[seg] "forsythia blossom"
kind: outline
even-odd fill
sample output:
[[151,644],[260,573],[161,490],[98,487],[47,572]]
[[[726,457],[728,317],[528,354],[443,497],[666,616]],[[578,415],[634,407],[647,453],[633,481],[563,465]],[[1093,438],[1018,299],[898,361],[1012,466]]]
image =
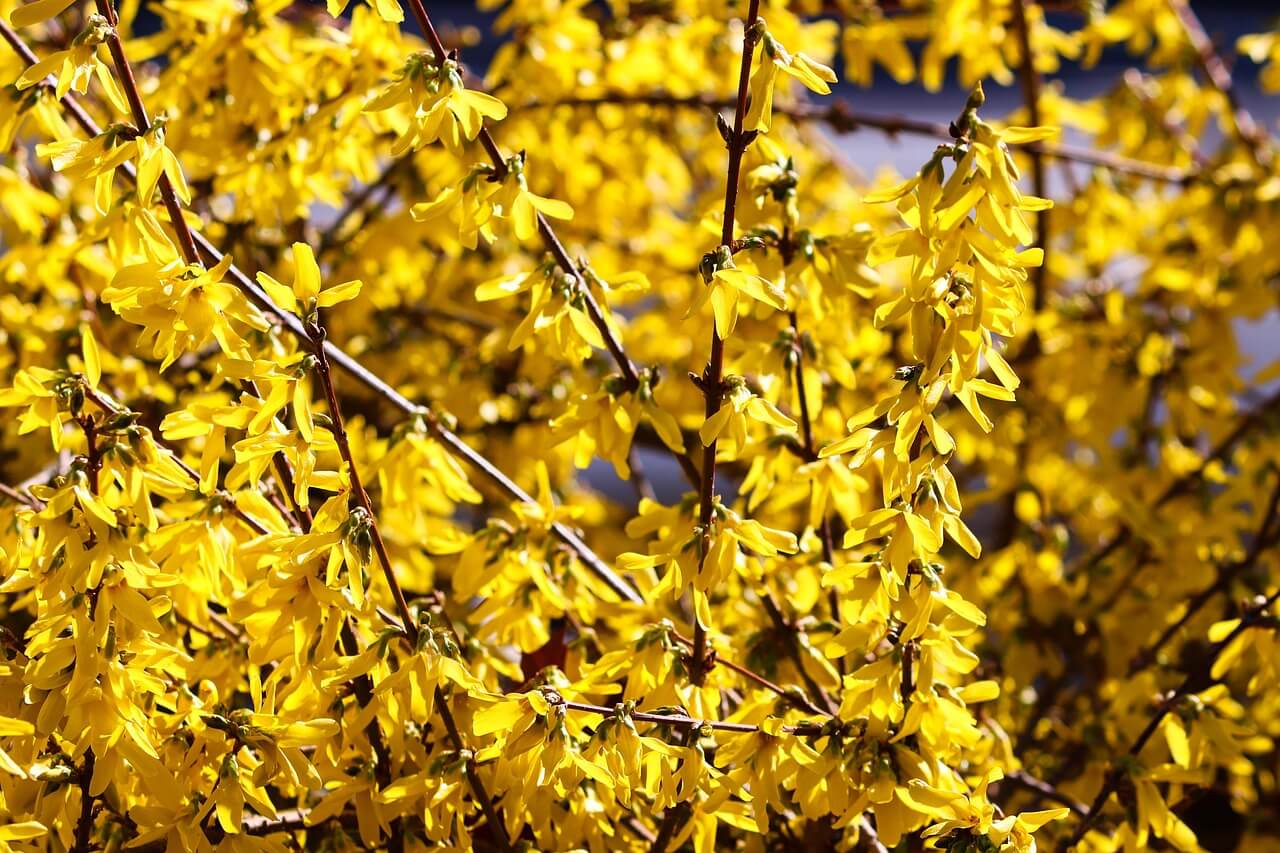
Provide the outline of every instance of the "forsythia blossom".
[[[501,38],[493,44],[419,0],[114,3],[6,2],[0,96],[0,851],[571,850],[932,850],[1013,853],[1276,846],[1280,671],[1280,359],[1255,340],[1275,320],[1280,264],[1280,155],[1269,124],[1242,108],[1231,73],[1255,61],[1263,89],[1280,88],[1278,33],[1214,44],[1185,0],[1100,4],[1078,13],[1033,2],[655,3],[498,0],[479,4]],[[951,74],[970,92],[948,124],[877,112],[849,87],[871,87],[881,75],[936,91]],[[913,176],[878,171],[875,146],[843,144],[851,131],[926,136],[936,146]],[[1081,100],[1068,71],[1097,59],[1132,54],[1135,68]],[[982,87],[1018,81],[1017,103],[997,118]]]

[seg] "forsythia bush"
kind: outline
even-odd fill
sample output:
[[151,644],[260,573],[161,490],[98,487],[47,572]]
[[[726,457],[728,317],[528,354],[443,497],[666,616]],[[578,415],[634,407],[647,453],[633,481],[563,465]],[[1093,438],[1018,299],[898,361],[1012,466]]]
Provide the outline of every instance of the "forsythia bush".
[[[1245,352],[1242,340],[1276,315],[1280,262],[1280,168],[1269,132],[1240,105],[1230,64],[1260,62],[1262,85],[1280,89],[1280,33],[1252,35],[1218,52],[1185,0],[1037,4],[1028,0],[485,1],[505,39],[483,69],[467,60],[476,35],[423,0],[316,5],[276,0],[0,0],[0,343],[0,848],[67,850],[794,850],[1275,849],[1280,842],[1280,394],[1280,362]],[[950,124],[863,113],[832,86],[886,77],[936,90],[950,74],[971,91]],[[937,149],[914,176],[864,175],[833,144],[828,129],[937,136]],[[1041,79],[1064,63],[1092,65],[1106,48],[1132,53],[1136,68],[1087,101]],[[983,104],[991,85],[1019,85],[1023,107],[997,119]]]

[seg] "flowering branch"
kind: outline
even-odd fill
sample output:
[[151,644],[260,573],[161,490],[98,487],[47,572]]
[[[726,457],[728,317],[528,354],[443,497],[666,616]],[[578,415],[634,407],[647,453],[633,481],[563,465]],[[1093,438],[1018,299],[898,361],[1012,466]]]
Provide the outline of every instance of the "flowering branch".
[[[504,473],[441,423],[434,413],[412,402],[356,359],[326,339],[323,346],[327,358],[354,378],[358,383],[406,416],[422,415],[431,433],[458,456],[492,480],[511,497],[523,503],[536,503],[534,499]],[[635,604],[643,604],[643,599],[632,585],[619,576],[572,530],[560,521],[550,525],[554,533],[574,551],[590,571],[602,580],[623,599]],[[227,275],[257,307],[266,312],[276,323],[303,341],[310,339],[299,318],[280,309],[251,277],[246,275],[233,263],[227,268]],[[89,136],[98,136],[102,130],[81,107],[74,95],[68,94],[61,99],[75,121]],[[199,254],[208,264],[215,265],[223,260],[223,255],[202,233],[196,232],[191,235]],[[29,66],[37,59],[7,24],[0,20],[0,33]],[[137,179],[132,163],[125,162],[120,169],[131,181]]]
[[[721,245],[727,248],[733,243],[739,180],[743,156],[754,135],[744,131],[751,67],[758,33],[759,0],[750,0],[743,33],[743,43],[733,127],[727,138],[728,162],[722,224]],[[699,494],[699,525],[701,540],[699,555],[699,572],[710,550],[712,517],[716,499],[716,460],[718,440],[713,440],[704,447]],[[704,418],[709,420],[719,411],[724,395],[723,379],[724,342],[714,325],[711,337],[711,352],[699,384],[704,395]],[[706,673],[707,638],[704,626],[695,618],[693,654],[690,676],[695,684],[701,685]]]
[[[95,0],[99,13],[108,21],[107,44],[132,114],[137,131],[141,134],[147,133],[152,126],[139,92],[132,68],[125,54],[123,45],[118,32],[118,17],[111,0]],[[191,232],[185,220],[182,208],[168,175],[162,172],[157,185],[179,242],[184,259],[189,264],[198,262],[198,256]]]
[[[540,211],[536,215],[537,229],[547,249],[563,272],[574,279],[578,291],[582,296],[589,318],[600,334],[621,372],[628,391],[635,391],[640,386],[640,376],[634,364],[625,353],[613,330],[605,320],[603,313],[581,272],[572,260],[545,216]],[[409,0],[410,7],[435,56],[437,63],[442,64],[450,55],[435,29],[422,0]],[[507,161],[489,130],[482,124],[477,137],[489,156],[495,171],[495,176],[500,178],[507,173]]]
[[1155,661],[1160,651],[1214,596],[1229,589],[1233,581],[1256,564],[1266,551],[1280,539],[1280,525],[1275,523],[1280,517],[1280,477],[1278,477],[1263,514],[1261,523],[1248,552],[1242,559],[1220,568],[1214,582],[1189,600],[1180,618],[1168,626],[1152,644],[1139,652],[1131,662],[1129,672],[1131,676]]
[[[1268,421],[1276,411],[1280,411],[1280,390],[1267,398],[1240,418],[1230,432],[1215,445],[1196,469],[1174,480],[1161,492],[1151,504],[1151,509],[1157,509],[1184,494],[1201,481],[1213,463],[1225,459],[1238,442]],[[1087,573],[1130,541],[1134,535],[1134,528],[1125,522],[1119,531],[1099,547],[1082,557],[1070,570],[1069,574]],[[1094,611],[1101,612],[1109,608],[1133,579],[1137,571],[1136,567]]]
[[[401,629],[416,653],[419,643],[419,629],[410,611],[406,597],[396,577],[372,503],[360,477],[345,427],[325,344],[325,329],[317,322],[309,327],[309,341],[317,362],[317,373],[322,385],[332,421],[334,438],[347,469],[353,497],[367,515],[373,546],[385,578],[394,598]],[[497,815],[485,786],[476,769],[473,754],[466,747],[441,686],[434,687],[436,708],[445,726],[448,737],[460,755],[466,756],[464,771],[475,798],[500,848],[508,851],[512,849],[503,824]],[[358,567],[348,567],[352,571],[359,571]]]

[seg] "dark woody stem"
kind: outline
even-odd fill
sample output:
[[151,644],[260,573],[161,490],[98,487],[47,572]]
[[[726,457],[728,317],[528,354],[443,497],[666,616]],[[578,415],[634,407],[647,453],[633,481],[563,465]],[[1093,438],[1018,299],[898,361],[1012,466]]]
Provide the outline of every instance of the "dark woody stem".
[[[864,129],[878,130],[890,136],[905,134],[953,141],[947,123],[890,114],[868,113],[853,109],[846,100],[834,99],[827,106],[804,102],[773,105],[772,112],[798,122],[814,122],[826,124],[836,133],[849,133]],[[1113,172],[1163,183],[1187,184],[1208,178],[1207,174],[1197,170],[1190,171],[1135,159],[1105,151],[1067,144],[1036,141],[1012,147],[1031,153],[1037,153],[1054,160],[1100,167]],[[592,108],[603,105],[646,106],[663,108],[720,110],[734,106],[732,101],[703,95],[680,96],[660,93],[611,93],[550,101],[532,101],[512,107],[512,111],[562,108]]]
[[[1153,715],[1125,754],[1128,758],[1137,758],[1147,743],[1155,734],[1164,718],[1173,711],[1181,699],[1214,683],[1210,675],[1214,665],[1225,650],[1245,631],[1261,627],[1270,627],[1271,621],[1266,614],[1267,609],[1280,597],[1280,590],[1248,608],[1236,627],[1213,648],[1196,670],[1188,673],[1182,683],[1159,702]],[[1110,796],[1117,791],[1126,774],[1123,766],[1113,763],[1097,795],[1087,809],[1067,846],[1073,847],[1080,842],[1099,817]]]
[[[123,44],[117,31],[118,17],[110,0],[96,0],[97,11],[105,18],[111,27],[106,42],[130,108],[137,131],[142,135],[151,130],[151,123],[139,92],[132,68],[125,54]],[[167,175],[162,173],[159,179],[158,188],[179,242],[184,259],[189,264],[199,263],[199,256],[192,234],[184,218],[182,207]]]
[[[750,0],[747,16],[744,22],[743,45],[732,134],[727,138],[728,160],[721,240],[722,245],[728,246],[733,242],[738,189],[742,159],[751,139],[743,130],[747,108],[751,67],[758,35],[756,24],[759,18],[759,0]],[[716,496],[716,460],[718,441],[714,440],[704,448],[699,495],[699,523],[702,539],[699,560],[704,561],[711,545],[711,524]],[[700,384],[704,394],[704,418],[709,419],[717,413],[723,400],[723,378],[724,342],[713,325],[710,355]],[[707,647],[706,629],[695,619],[693,655],[690,675],[694,683],[700,685],[705,679]]]
[[[324,329],[317,324],[309,328],[312,350],[317,360],[316,372],[322,385],[333,426],[332,431],[341,456],[346,465],[351,484],[352,497],[367,515],[374,550],[394,599],[402,630],[416,653],[420,634],[418,626],[411,613],[403,589],[398,581],[371,501],[361,479],[351,448],[326,351]],[[486,819],[490,832],[502,850],[512,849],[503,824],[477,771],[473,757],[466,757],[464,771],[476,801]],[[441,716],[449,739],[460,754],[470,756],[442,689],[435,686],[435,706]],[[354,572],[359,567],[347,567]]]

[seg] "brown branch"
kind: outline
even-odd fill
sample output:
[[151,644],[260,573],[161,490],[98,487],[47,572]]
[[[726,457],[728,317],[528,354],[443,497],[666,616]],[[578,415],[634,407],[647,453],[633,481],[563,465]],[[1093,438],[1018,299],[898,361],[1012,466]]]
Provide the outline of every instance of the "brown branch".
[[[734,119],[731,133],[727,136],[728,162],[722,223],[721,246],[729,247],[733,244],[739,180],[743,155],[755,134],[748,135],[744,130],[747,107],[751,66],[759,33],[756,25],[759,17],[760,0],[751,0],[744,22],[742,56],[740,63]],[[716,495],[716,460],[718,441],[714,440],[704,447],[699,494],[699,523],[701,539],[699,558],[699,572],[711,546],[711,525]],[[700,382],[704,397],[704,418],[708,420],[718,412],[723,398],[723,379],[724,343],[713,323],[711,339],[711,351]],[[690,673],[693,683],[700,686],[705,676],[706,648],[706,629],[695,619],[693,657]]]
[[393,569],[376,517],[372,503],[364,487],[352,453],[324,344],[325,336],[323,328],[314,325],[311,336],[311,344],[317,360],[317,374],[320,379],[333,425],[332,431],[341,456],[346,464],[351,485],[351,492],[357,504],[367,513],[374,547],[386,582],[392,594],[401,624],[400,628],[416,647],[418,637],[418,628],[410,612],[407,600]]
[[1180,618],[1168,626],[1152,644],[1138,653],[1131,662],[1128,674],[1130,678],[1139,671],[1154,662],[1161,649],[1217,594],[1227,591],[1234,580],[1253,566],[1266,551],[1280,536],[1280,525],[1273,526],[1280,516],[1280,475],[1278,475],[1254,541],[1244,558],[1219,569],[1215,582],[1194,596],[1188,603]]
[[1248,148],[1255,161],[1261,165],[1267,165],[1271,159],[1270,141],[1268,136],[1241,102],[1231,74],[1212,42],[1198,17],[1187,0],[1170,0],[1170,7],[1178,18],[1191,46],[1195,52],[1198,65],[1209,83],[1222,94],[1229,106],[1232,125],[1240,141]]
[[278,812],[276,818],[272,819],[257,815],[246,815],[243,820],[242,828],[245,834],[256,836],[261,836],[279,832],[299,831],[309,828],[306,822],[311,809],[297,808]]
[[902,670],[900,686],[900,697],[905,711],[911,706],[911,697],[915,690],[914,664],[920,647],[916,640],[911,640],[901,646],[902,660]]
[[[1266,421],[1276,409],[1280,409],[1280,390],[1267,398],[1243,416],[1232,430],[1215,445],[1198,468],[1174,480],[1149,506],[1153,509],[1158,509],[1177,497],[1181,496],[1201,481],[1211,464],[1224,458],[1240,440]],[[1080,559],[1067,573],[1072,576],[1091,570],[1132,539],[1135,530],[1124,522],[1120,530],[1100,546]],[[1096,610],[1104,609],[1113,604],[1116,597],[1114,593]]]
[[[365,731],[375,758],[374,773],[378,787],[383,790],[392,784],[391,754],[379,726],[376,713],[372,713],[366,723]],[[297,499],[292,468],[283,454],[277,454],[273,459],[277,467],[277,478],[280,489],[294,505],[296,516],[301,532],[308,533],[312,530],[314,519],[310,509]],[[374,702],[374,683],[371,675],[366,672],[355,677],[349,682],[351,691],[362,711]],[[354,657],[360,654],[360,644],[355,632],[353,617],[343,616],[339,639],[344,656]],[[388,850],[392,853],[401,853],[404,849],[403,825],[402,818],[396,817],[390,823]],[[389,626],[401,628],[394,616],[379,610],[379,614]],[[346,565],[348,572],[362,570],[359,566]]]
[[1087,812],[1087,807],[1074,798],[1048,783],[1033,776],[1021,770],[1014,770],[1005,775],[1004,780],[1038,794],[1045,799],[1065,806],[1077,815],[1084,816]]
[[[118,31],[118,16],[110,0],[96,0],[97,9],[110,25],[107,37],[109,49],[139,133],[146,133],[151,127],[150,120],[136,83],[132,67],[127,59]],[[184,259],[189,264],[199,263],[199,255],[179,201],[167,174],[162,172],[157,185],[179,242]],[[224,492],[232,512],[261,536],[267,532],[262,526],[238,509],[233,498]],[[173,457],[198,484],[200,479],[175,453]],[[281,454],[274,458],[277,471],[283,473],[288,464]],[[257,396],[256,387],[250,382],[245,385]],[[136,180],[136,173],[125,171]]]
[[[1204,688],[1202,684],[1208,678],[1211,684],[1216,682],[1210,676],[1213,666],[1224,651],[1244,632],[1253,628],[1269,628],[1271,620],[1265,612],[1280,596],[1280,589],[1249,608],[1240,620],[1238,625],[1222,640],[1216,644],[1196,671],[1188,673],[1178,688],[1170,692],[1158,705],[1154,714],[1126,752],[1127,757],[1136,759],[1146,744],[1157,731],[1160,724],[1182,698]],[[1110,796],[1117,790],[1124,772],[1122,767],[1113,763],[1101,788],[1089,807],[1083,814],[1081,821],[1068,843],[1068,848],[1077,845],[1096,821]]]
[[[629,715],[634,721],[658,724],[682,731],[697,730],[705,727],[718,731],[743,734],[757,733],[763,731],[758,725],[712,720],[702,720],[684,714],[633,712]],[[618,708],[561,700],[557,704],[561,704],[568,710],[590,713],[608,717],[616,716],[619,712]],[[816,736],[822,729],[822,724],[801,723],[782,726],[780,730],[785,733],[803,736]]]
[[[733,237],[734,212],[741,159],[749,141],[743,134],[741,125],[745,114],[746,87],[749,77],[754,39],[748,32],[756,15],[749,10],[742,66],[740,70],[739,100],[735,118],[735,133],[730,138],[730,162],[726,190],[725,219],[721,241],[732,250],[741,248]],[[715,474],[715,444],[705,450],[702,471],[697,470],[689,456],[676,453],[677,459],[699,489],[700,501],[700,524],[705,532],[708,528]],[[799,673],[811,692],[831,708],[832,701],[804,668],[794,630],[785,620],[777,604],[766,590],[762,595],[775,628],[789,638],[787,645]],[[718,409],[721,395],[717,389],[723,369],[723,341],[713,332],[712,356],[703,377],[708,417]],[[698,683],[708,669],[705,631],[695,622],[695,640],[678,639],[692,646],[694,654],[690,673]],[[729,668],[794,702],[797,698],[761,675],[731,662],[721,661]],[[806,430],[808,459],[816,458],[807,411],[807,402],[798,364],[798,384]],[[539,227],[545,241],[557,257],[567,262],[567,257],[547,222],[540,219]],[[630,362],[614,339],[606,335],[606,343],[625,373]],[[832,562],[833,552],[829,521],[824,518],[823,531],[824,560]],[[482,131],[481,141],[492,154],[496,147],[486,131]],[[821,713],[806,697],[803,701],[811,712]],[[833,605],[833,614],[838,613],[838,606]],[[497,167],[500,158],[493,160]]]
[[91,849],[90,837],[92,832],[94,820],[94,805],[96,798],[90,795],[89,791],[96,764],[95,752],[90,748],[86,750],[83,762],[78,774],[81,791],[81,807],[75,828],[73,845],[71,849],[72,853],[88,853]]
[[[119,21],[111,0],[95,0],[99,14],[106,18],[110,28],[107,35],[107,44],[139,134],[146,134],[151,128],[151,123],[139,92],[132,68],[124,52],[124,47],[117,30]],[[167,174],[162,172],[157,185],[180,245],[183,256],[188,264],[199,263],[199,258],[191,232],[185,220],[182,208]]]
[[[236,270],[237,282],[255,302],[268,311],[303,341],[313,344],[335,428],[334,433],[351,478],[353,493],[370,518],[374,545],[396,603],[405,636],[416,645],[418,629],[412,621],[403,592],[395,578],[368,496],[361,483],[342,424],[329,362],[330,356],[373,387],[390,391],[400,400],[404,399],[383,382],[337,348],[326,342],[321,329],[309,330],[296,318],[282,311],[241,272]],[[113,28],[110,38],[111,51],[140,131],[144,132],[150,125],[121,43]],[[175,194],[163,175],[159,185],[188,262],[199,263],[195,238],[188,228]],[[470,761],[466,774],[481,807],[502,849],[510,849],[503,825],[498,821],[473,765]],[[436,693],[441,715],[457,749],[462,752],[465,748],[441,690],[437,686]],[[35,61],[34,55],[7,25],[0,22],[4,37],[30,65]],[[86,132],[95,137],[100,132],[95,123],[77,106],[70,111]],[[114,27],[117,19],[107,0],[97,0],[100,11]],[[199,249],[220,260],[222,256],[201,236]],[[417,412],[417,407],[404,400],[403,410]],[[136,171],[126,167],[125,174],[136,181]],[[585,548],[571,533],[571,546],[576,542]],[[63,103],[75,104],[68,94]],[[91,458],[91,471],[96,475]]]
[[44,508],[43,502],[33,496],[24,493],[13,487],[6,484],[0,483],[0,494],[15,503],[27,506],[38,511]]
[[865,814],[859,817],[859,827],[861,832],[865,837],[867,846],[875,853],[889,853],[888,849],[881,841],[875,828]]
[[623,817],[623,825],[642,840],[652,844],[656,842],[657,838],[653,832],[636,818],[632,816]]
[[[81,791],[81,806],[74,833],[74,842],[70,853],[88,853],[91,849],[90,839],[94,821],[94,805],[97,798],[89,793],[97,759],[91,746],[86,749],[78,780]],[[87,474],[90,492],[96,496],[101,493],[101,473],[103,465],[102,448],[99,442],[99,425],[92,415],[82,413],[73,404],[73,417],[85,436],[87,459]],[[101,582],[98,586],[86,589],[91,622],[95,614]],[[91,532],[86,546],[93,541],[95,535]],[[77,631],[86,629],[79,627]]]
[[[830,104],[821,106],[804,102],[773,105],[773,113],[798,121],[813,121],[825,123],[838,133],[849,133],[868,128],[878,130],[889,135],[908,134],[954,141],[947,124],[903,116],[866,113],[853,110],[847,101],[834,98]],[[1202,179],[1201,173],[1138,160],[1109,152],[1060,143],[1038,141],[1015,146],[1029,152],[1039,153],[1056,160],[1076,162],[1163,183],[1186,184]],[[663,93],[607,93],[602,95],[560,99],[555,101],[531,101],[512,107],[512,111],[572,107],[590,108],[607,104],[720,110],[734,106],[731,102],[705,95],[679,96]]]
[[[317,323],[310,328],[310,343],[317,360],[317,373],[321,381],[329,410],[335,442],[346,465],[353,497],[367,515],[372,542],[386,582],[392,593],[403,632],[414,650],[418,648],[419,630],[410,612],[404,592],[396,577],[373,505],[364,487],[353,455],[343,419],[332,372],[326,351],[324,328]],[[435,689],[435,704],[451,741],[460,755],[465,755],[464,771],[473,794],[500,849],[508,851],[512,849],[504,825],[498,817],[485,786],[478,773],[473,756],[462,737],[442,689],[437,685]],[[360,571],[359,567],[349,566],[348,571]],[[403,840],[392,846],[403,847]]]

